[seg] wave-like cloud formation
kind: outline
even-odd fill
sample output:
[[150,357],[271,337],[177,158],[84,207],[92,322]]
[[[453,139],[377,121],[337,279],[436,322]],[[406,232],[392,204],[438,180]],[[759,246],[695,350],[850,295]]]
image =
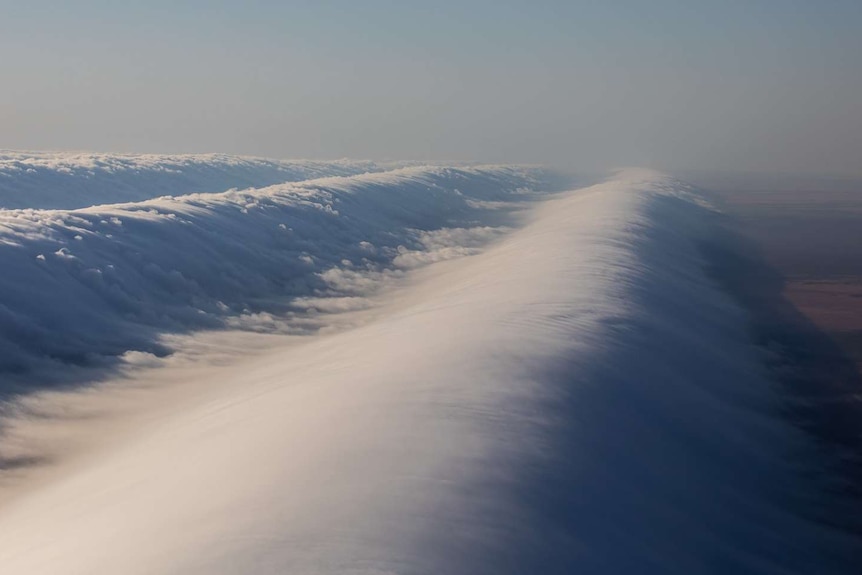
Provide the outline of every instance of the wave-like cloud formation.
[[[308,298],[361,296],[380,278],[439,259],[469,252],[494,235],[505,211],[526,198],[525,188],[543,186],[543,172],[529,168],[410,168],[349,178],[320,179],[259,189],[160,198],[143,202],[66,211],[0,210],[0,264],[6,272],[0,283],[0,372],[8,387],[70,376],[69,368],[109,365],[129,350],[163,355],[169,352],[159,341],[160,334],[229,326],[271,330],[277,322],[273,315],[331,306],[332,302],[311,305]],[[299,321],[287,327],[300,328]]]
[[190,155],[130,155],[83,153],[0,151],[0,208],[74,209],[93,205],[140,201],[167,195],[179,195],[198,192],[221,192],[233,188],[258,187],[331,176],[347,176],[381,171],[380,167],[370,162],[344,160],[327,162],[298,160],[292,161],[212,154]]
[[[446,573],[851,573],[856,540],[810,517],[811,509],[829,504],[806,471],[815,458],[810,440],[782,417],[780,396],[763,374],[745,328],[745,315],[708,277],[698,243],[709,239],[713,215],[687,187],[657,174],[627,171],[610,182],[554,198],[537,209],[529,223],[480,255],[443,264],[410,290],[408,301],[368,325],[272,354],[197,402],[69,471],[65,476],[0,511],[0,572],[35,574]],[[373,198],[406,176],[396,175],[366,192]],[[461,172],[436,172],[420,178],[463,178]]]

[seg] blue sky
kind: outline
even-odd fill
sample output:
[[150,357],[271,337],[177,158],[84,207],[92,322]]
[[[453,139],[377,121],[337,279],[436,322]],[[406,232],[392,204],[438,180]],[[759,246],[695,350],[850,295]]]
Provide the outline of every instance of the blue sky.
[[582,169],[635,164],[671,169],[716,169],[847,174],[862,174],[862,2],[841,0],[657,1],[437,2],[356,1],[119,3],[118,2],[0,2],[0,78],[0,147],[15,148],[172,152],[218,151],[284,157],[342,157],[545,162]]

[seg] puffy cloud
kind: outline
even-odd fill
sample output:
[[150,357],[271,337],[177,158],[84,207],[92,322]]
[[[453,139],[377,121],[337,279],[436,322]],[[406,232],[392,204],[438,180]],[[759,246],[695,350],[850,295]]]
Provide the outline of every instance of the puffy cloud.
[[[28,384],[68,378],[78,370],[109,365],[131,351],[165,355],[162,334],[227,327],[259,331],[292,331],[291,323],[304,332],[310,328],[296,314],[346,311],[355,307],[383,283],[402,276],[403,268],[470,253],[499,233],[486,226],[465,226],[487,218],[498,225],[499,212],[469,206],[467,199],[503,201],[520,198],[519,187],[542,185],[544,173],[538,169],[503,167],[473,168],[413,167],[388,172],[320,179],[238,191],[157,198],[140,202],[66,210],[0,210],[0,264],[6,271],[6,281],[0,281],[0,299],[11,314],[0,314],[0,375],[17,378]],[[93,159],[96,176],[83,177],[73,165],[84,160],[42,157],[28,160],[36,170],[68,165],[69,173],[56,180],[58,186],[92,185],[98,200],[100,170],[129,177],[142,189],[157,189],[162,174],[174,175],[199,168],[221,173],[229,167],[243,174],[251,160],[227,158],[101,157]],[[368,166],[346,162],[342,164],[303,164],[303,175],[331,169],[350,172]]]

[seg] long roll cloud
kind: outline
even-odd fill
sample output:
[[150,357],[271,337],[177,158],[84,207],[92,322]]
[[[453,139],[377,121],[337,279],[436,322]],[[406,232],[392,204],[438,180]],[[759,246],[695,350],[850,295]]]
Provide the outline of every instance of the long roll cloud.
[[[852,573],[858,540],[814,514],[838,505],[813,472],[821,463],[813,441],[784,417],[781,394],[765,373],[746,326],[746,314],[709,276],[701,243],[715,241],[715,213],[694,190],[663,174],[628,170],[599,185],[545,197],[522,219],[499,218],[506,205],[537,199],[524,188],[539,186],[540,173],[517,168],[413,169],[393,173],[250,191],[69,212],[7,213],[1,259],[28,279],[28,298],[3,283],[4,326],[18,326],[27,337],[7,337],[6,357],[29,366],[51,357],[64,362],[90,349],[103,356],[151,343],[139,328],[206,325],[271,307],[274,294],[317,294],[323,299],[362,294],[374,276],[461,254],[406,281],[396,302],[359,327],[276,350],[245,369],[204,374],[220,384],[67,468],[59,461],[55,479],[0,509],[0,572],[37,574],[446,573]],[[499,236],[501,223],[518,228]]]

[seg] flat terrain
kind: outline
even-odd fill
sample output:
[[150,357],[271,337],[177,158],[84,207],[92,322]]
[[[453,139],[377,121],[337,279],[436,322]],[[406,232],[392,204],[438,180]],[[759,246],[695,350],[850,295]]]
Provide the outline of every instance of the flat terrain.
[[724,204],[725,211],[732,217],[735,230],[748,239],[759,257],[781,277],[779,296],[835,343],[844,360],[851,360],[862,374],[862,183],[836,180],[789,182],[748,181],[740,180],[710,181],[704,185],[716,192]]

